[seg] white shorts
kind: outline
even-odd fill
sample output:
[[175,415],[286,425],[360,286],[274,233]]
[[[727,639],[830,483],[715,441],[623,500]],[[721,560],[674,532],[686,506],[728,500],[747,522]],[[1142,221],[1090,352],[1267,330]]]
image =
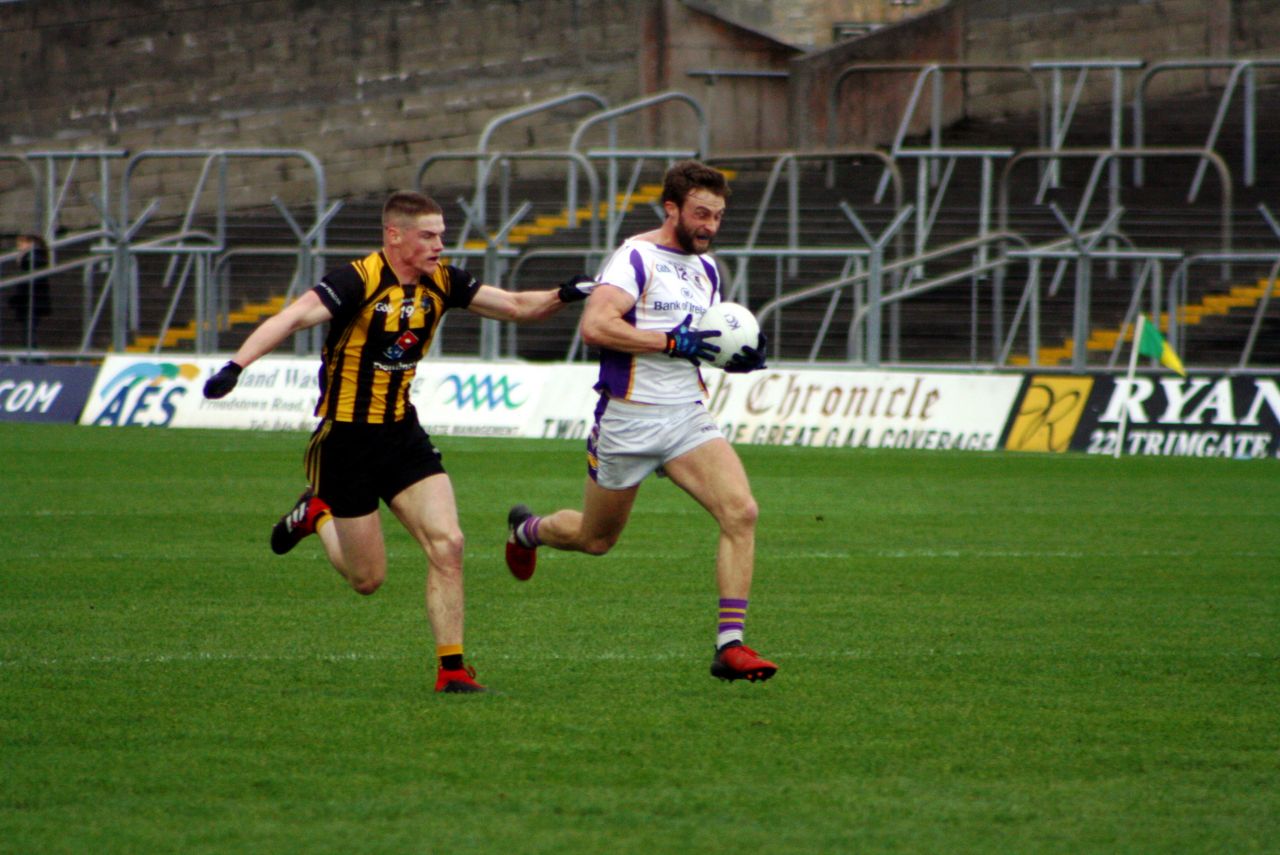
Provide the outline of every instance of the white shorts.
[[595,424],[587,441],[588,471],[591,478],[606,489],[621,490],[637,485],[667,462],[707,442],[723,436],[701,402],[672,405],[652,405],[602,398]]

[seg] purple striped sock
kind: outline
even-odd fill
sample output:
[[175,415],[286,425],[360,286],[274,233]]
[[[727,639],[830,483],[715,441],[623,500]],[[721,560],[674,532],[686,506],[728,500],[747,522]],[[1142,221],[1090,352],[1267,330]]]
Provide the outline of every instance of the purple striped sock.
[[538,532],[542,518],[538,516],[531,516],[522,523],[516,528],[516,539],[524,546],[531,548],[535,548],[541,545],[541,541],[539,537]]
[[749,600],[743,599],[720,598],[719,602],[717,640],[717,649],[723,648],[726,644],[736,641],[740,643],[743,641],[744,625]]

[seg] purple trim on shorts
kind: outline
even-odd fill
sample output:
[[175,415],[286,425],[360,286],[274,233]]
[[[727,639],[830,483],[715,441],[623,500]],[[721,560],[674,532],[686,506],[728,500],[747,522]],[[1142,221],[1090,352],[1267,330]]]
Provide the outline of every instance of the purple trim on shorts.
[[598,481],[598,460],[597,451],[600,428],[600,421],[607,407],[609,396],[603,393],[599,396],[593,417],[593,425],[588,434],[586,445],[588,468],[588,475],[594,483]]

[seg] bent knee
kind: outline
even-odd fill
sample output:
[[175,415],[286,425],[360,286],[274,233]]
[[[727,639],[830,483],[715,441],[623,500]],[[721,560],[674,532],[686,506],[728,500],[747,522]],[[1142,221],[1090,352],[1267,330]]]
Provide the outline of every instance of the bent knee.
[[433,563],[442,568],[461,567],[465,545],[465,538],[460,528],[432,537],[427,546],[429,557]]
[[759,514],[758,504],[752,497],[748,496],[744,500],[733,503],[725,508],[720,520],[723,528],[727,531],[737,532],[754,530]]
[[373,576],[364,578],[351,579],[350,583],[353,590],[358,593],[365,596],[372,595],[382,586],[385,576]]
[[616,543],[618,538],[615,536],[604,536],[586,539],[581,545],[581,551],[594,556],[601,556],[609,552]]

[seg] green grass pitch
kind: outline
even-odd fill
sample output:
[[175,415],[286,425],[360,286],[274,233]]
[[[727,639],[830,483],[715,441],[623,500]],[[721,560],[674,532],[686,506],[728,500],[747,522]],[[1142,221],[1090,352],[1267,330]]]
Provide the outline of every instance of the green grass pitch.
[[584,463],[578,442],[441,439],[468,535],[468,657],[495,692],[484,697],[434,696],[419,551],[388,516],[389,582],[369,599],[347,590],[311,540],[283,558],[269,554],[266,534],[300,489],[304,435],[10,425],[0,427],[0,845],[2,853],[457,853],[1280,852],[1280,462],[741,447],[762,511],[747,640],[781,666],[769,684],[720,683],[707,675],[714,630],[713,522],[667,481],[646,482],[624,540],[605,558],[543,552],[533,581],[512,581],[502,562],[506,508],[517,500],[541,509],[578,504]]

